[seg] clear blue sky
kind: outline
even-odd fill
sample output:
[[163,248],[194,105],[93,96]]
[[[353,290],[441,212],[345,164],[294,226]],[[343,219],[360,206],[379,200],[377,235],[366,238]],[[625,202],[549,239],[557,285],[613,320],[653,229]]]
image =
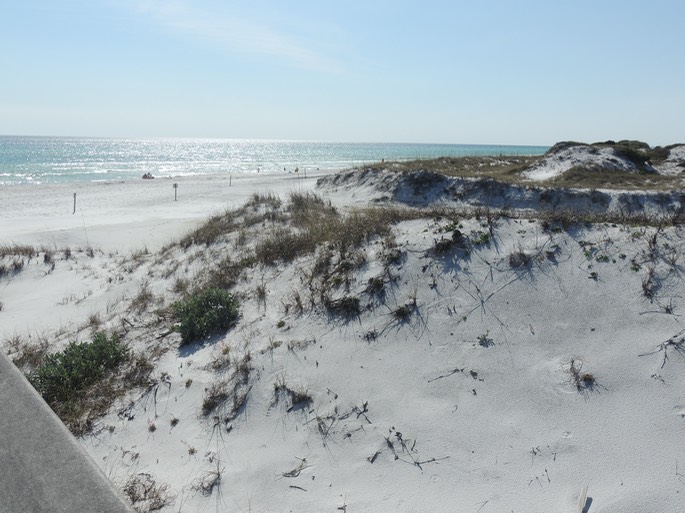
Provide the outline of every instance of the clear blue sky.
[[0,134],[106,136],[165,136],[298,139],[332,141],[551,144],[560,140],[642,139],[653,145],[685,141],[685,4],[682,0],[506,1],[436,1],[376,0],[336,2],[297,0],[2,0],[0,31]]

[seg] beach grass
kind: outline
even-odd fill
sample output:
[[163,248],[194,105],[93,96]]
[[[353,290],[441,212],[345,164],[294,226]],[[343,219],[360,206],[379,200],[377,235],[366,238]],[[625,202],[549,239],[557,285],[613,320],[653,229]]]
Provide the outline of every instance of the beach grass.
[[[385,169],[398,172],[408,172],[423,171],[438,173],[445,176],[474,179],[490,179],[509,184],[524,185],[532,185],[557,189],[565,188],[663,191],[684,189],[683,176],[671,174],[666,175],[648,171],[646,162],[664,162],[664,152],[660,147],[645,155],[632,146],[616,144],[614,150],[616,155],[634,163],[639,167],[639,172],[629,172],[590,165],[578,165],[556,177],[532,183],[523,173],[542,160],[544,156],[519,156],[445,157],[397,162],[383,162],[364,166],[361,170]],[[591,148],[601,148],[607,145],[598,144]],[[650,160],[651,154],[655,160]]]
[[612,169],[602,169],[578,166],[570,169],[559,176],[542,182],[543,185],[555,188],[613,189],[632,190],[665,191],[682,188],[682,177],[664,175],[652,172],[642,172],[633,173]]
[[452,177],[477,178],[489,178],[511,183],[517,183],[521,181],[521,173],[540,160],[539,156],[503,156],[499,157],[491,156],[474,156],[472,157],[442,157],[434,159],[419,159],[410,161],[377,163],[366,167],[371,168],[381,167],[400,172],[414,171],[418,170],[435,172]]

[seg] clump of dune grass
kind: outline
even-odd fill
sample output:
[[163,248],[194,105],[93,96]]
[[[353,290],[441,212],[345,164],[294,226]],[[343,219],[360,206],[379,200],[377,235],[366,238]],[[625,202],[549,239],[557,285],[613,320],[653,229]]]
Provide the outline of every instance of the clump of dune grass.
[[536,156],[467,156],[465,157],[441,157],[433,159],[422,159],[400,162],[389,162],[367,166],[367,168],[383,168],[401,172],[424,171],[439,173],[443,175],[457,177],[477,177],[490,178],[508,182],[516,182],[521,180],[520,174],[530,166],[542,157]]
[[38,252],[34,247],[26,245],[7,244],[5,245],[0,245],[0,259],[8,257],[24,257],[30,259]]
[[237,225],[234,213],[227,211],[223,213],[211,216],[208,220],[182,238],[179,243],[183,248],[187,248],[194,244],[208,246],[214,243],[221,237],[234,231]]
[[17,368],[24,372],[28,372],[32,371],[40,365],[48,352],[49,348],[49,342],[48,338],[42,335],[36,335],[28,340],[16,334],[15,336],[5,341],[9,356]]
[[259,263],[270,265],[279,261],[289,262],[301,256],[314,253],[319,246],[327,244],[342,258],[350,251],[360,246],[375,237],[388,237],[391,233],[392,225],[401,221],[423,217],[419,210],[397,207],[393,208],[387,207],[356,209],[344,214],[316,195],[311,193],[303,194],[292,194],[287,209],[290,216],[290,225],[280,225],[275,227],[264,236],[255,246],[255,258]]
[[242,208],[230,210],[212,216],[199,226],[180,239],[179,243],[185,250],[193,245],[199,245],[210,246],[238,231],[265,222],[275,222],[280,218],[282,202],[278,195],[254,193]]
[[282,205],[282,201],[277,194],[269,193],[254,193],[247,201],[244,206],[245,209],[251,209],[255,210],[261,207],[268,208],[274,210],[280,208]]
[[197,277],[198,282],[194,290],[195,293],[208,289],[231,289],[238,283],[245,270],[253,266],[255,262],[255,258],[249,253],[238,258],[230,254],[225,255],[221,259],[204,269]]
[[13,257],[11,261],[7,262],[3,262],[0,258],[0,279],[8,276],[12,276],[19,273],[23,270],[25,263],[23,259],[17,257]]
[[[215,382],[206,389],[201,407],[202,415],[206,417],[220,409],[224,422],[229,422],[235,419],[245,407],[250,389],[251,355],[248,351],[242,358],[230,362],[230,370],[227,377]],[[215,370],[227,371],[224,364]]]
[[155,297],[149,286],[150,285],[146,282],[141,285],[141,286],[137,294],[132,298],[131,303],[131,307],[136,313],[141,314],[147,310],[152,303],[154,301]]
[[520,270],[528,267],[532,260],[532,255],[526,252],[520,247],[516,249],[516,250],[509,254],[509,263],[510,267],[516,270]]
[[350,319],[359,316],[361,309],[359,298],[352,296],[345,296],[333,300],[326,298],[324,302],[324,306],[331,315],[338,316],[344,319]]
[[285,378],[281,376],[273,385],[274,391],[272,404],[275,405],[283,401],[284,402],[288,412],[305,409],[309,407],[313,402],[313,398],[309,390],[302,386],[293,386],[286,382]]
[[255,258],[259,263],[267,265],[272,265],[279,261],[289,262],[301,256],[312,253],[315,249],[317,245],[316,239],[309,233],[301,233],[294,231],[288,227],[280,226],[268,232],[255,246]]
[[653,172],[641,171],[632,173],[616,169],[606,169],[590,166],[578,166],[570,169],[558,176],[543,182],[544,185],[559,188],[613,189],[640,190],[666,190],[682,183],[680,179],[667,175],[663,175]]
[[[290,262],[300,257],[312,254],[321,246],[327,245],[344,260],[347,254],[375,237],[387,237],[391,235],[392,225],[401,221],[423,217],[427,213],[404,207],[384,207],[356,209],[348,213],[342,213],[321,197],[312,193],[292,193],[285,204],[277,196],[255,194],[239,209],[210,217],[206,222],[180,240],[180,246],[186,248],[192,245],[209,245],[229,240],[229,236],[236,235],[232,239],[242,251],[241,256],[225,255],[199,273],[197,289],[215,288],[230,289],[236,284],[245,270],[256,264],[273,265],[279,262]],[[259,223],[264,229],[253,229]]]

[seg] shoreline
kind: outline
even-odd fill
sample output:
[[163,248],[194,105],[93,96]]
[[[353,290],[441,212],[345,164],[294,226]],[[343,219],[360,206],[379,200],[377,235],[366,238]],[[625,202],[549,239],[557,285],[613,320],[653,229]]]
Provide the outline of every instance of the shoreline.
[[549,147],[532,145],[409,143],[340,143],[332,142],[227,140],[199,139],[100,139],[68,138],[68,144],[62,139],[48,137],[44,139],[0,137],[0,185],[31,183],[58,183],[62,182],[135,180],[148,172],[157,177],[195,176],[217,174],[261,174],[278,174],[285,170],[292,173],[297,167],[302,172],[335,172],[353,167],[369,165],[382,161],[408,161],[439,158],[443,156],[458,157],[493,155],[542,155]]
[[[306,179],[293,173],[231,176],[212,175],[128,181],[51,184],[37,184],[29,187],[3,188],[6,193],[0,204],[0,246],[19,244],[56,248],[69,247],[91,247],[105,251],[125,251],[145,247],[151,250],[157,249],[175,237],[179,237],[213,214],[242,205],[253,193],[276,191],[285,192],[309,188],[325,173],[310,173]],[[177,198],[175,202],[173,183],[178,183]],[[74,213],[74,194],[76,194],[76,209]]]

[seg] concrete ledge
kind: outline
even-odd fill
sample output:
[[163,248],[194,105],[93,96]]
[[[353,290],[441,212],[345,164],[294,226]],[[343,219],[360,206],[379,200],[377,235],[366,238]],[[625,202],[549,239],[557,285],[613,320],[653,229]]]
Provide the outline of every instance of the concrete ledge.
[[79,445],[71,434],[5,354],[0,354],[0,513],[70,513],[87,512],[110,513],[132,513],[108,479]]

